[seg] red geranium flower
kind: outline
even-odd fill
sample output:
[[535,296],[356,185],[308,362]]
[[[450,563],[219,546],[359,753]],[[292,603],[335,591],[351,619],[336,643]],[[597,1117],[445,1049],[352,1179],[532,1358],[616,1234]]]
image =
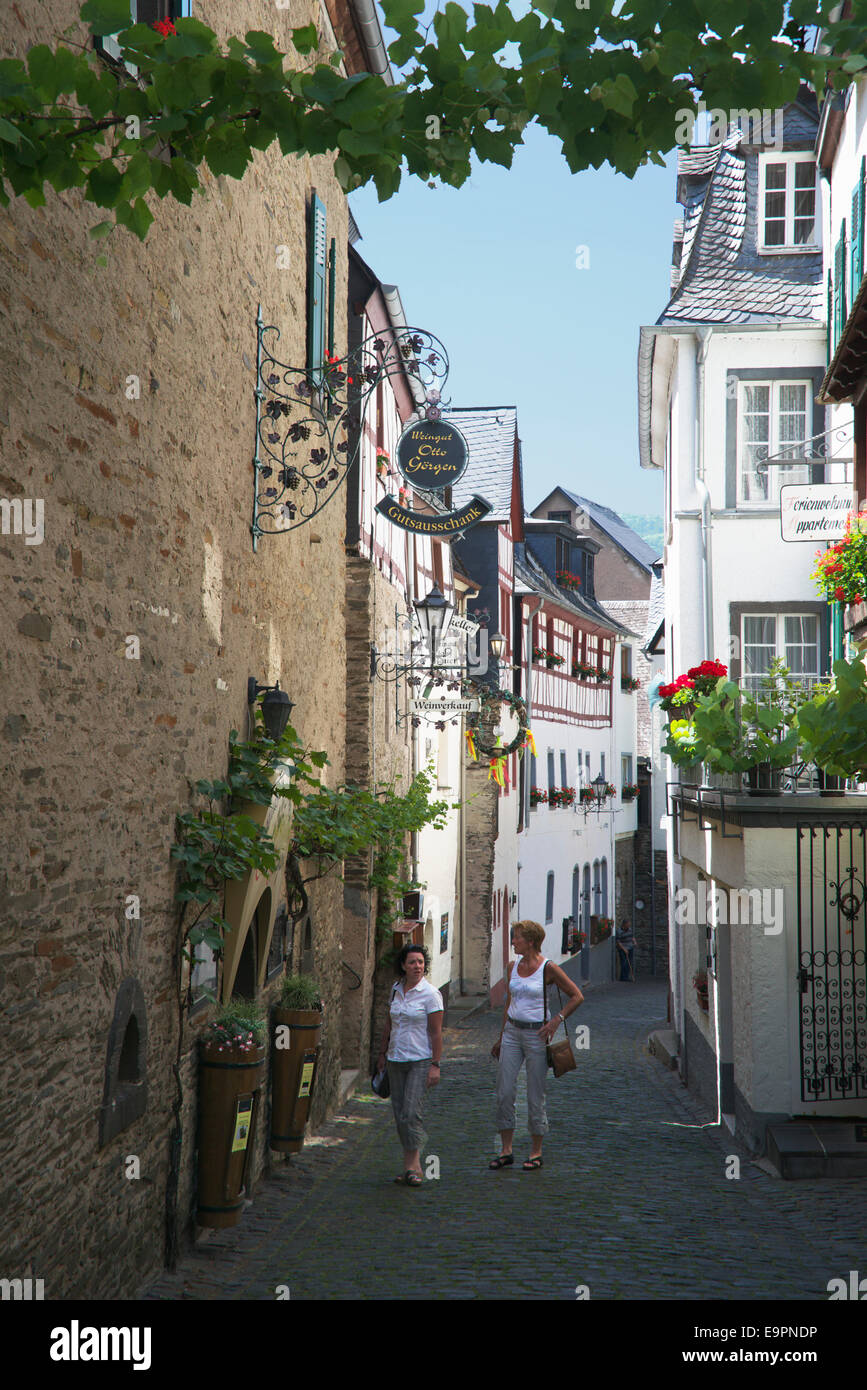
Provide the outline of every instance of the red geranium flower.
[[166,37],[170,34],[176,35],[177,31],[172,21],[168,19],[163,19],[154,22],[152,27],[163,36]]
[[839,587],[835,589],[834,597],[838,601],[845,601],[845,588]]

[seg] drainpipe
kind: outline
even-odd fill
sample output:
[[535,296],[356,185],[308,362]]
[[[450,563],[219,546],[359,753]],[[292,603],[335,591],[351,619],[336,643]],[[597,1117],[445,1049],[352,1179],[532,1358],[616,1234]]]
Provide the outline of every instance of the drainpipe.
[[[532,655],[532,619],[544,610],[546,599],[539,596],[536,608],[528,612],[528,625],[529,659],[527,663],[527,686],[525,698],[528,727],[532,728],[532,672],[533,668]],[[530,779],[528,775],[525,779],[525,802],[523,819],[525,827],[529,827],[530,803]]]
[[710,496],[705,479],[704,423],[704,384],[705,362],[709,343],[713,330],[709,327],[699,327],[696,332],[697,343],[695,368],[696,372],[696,403],[695,444],[693,458],[693,481],[701,502],[701,516],[704,616],[704,655],[708,660],[714,657],[713,595],[711,564],[711,505]]

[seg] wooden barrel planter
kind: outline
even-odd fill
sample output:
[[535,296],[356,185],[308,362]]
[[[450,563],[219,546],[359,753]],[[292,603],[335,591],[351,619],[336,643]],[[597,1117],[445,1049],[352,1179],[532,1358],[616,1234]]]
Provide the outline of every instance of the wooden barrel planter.
[[224,1228],[236,1225],[243,1209],[248,1165],[251,1156],[264,1076],[265,1046],[253,1046],[245,1051],[208,1042],[201,1045],[199,1067],[199,1107],[197,1223],[203,1227]]
[[305,1128],[314,1090],[316,1071],[319,1059],[322,1014],[320,1010],[291,1009],[277,1006],[273,1015],[274,1033],[272,1037],[272,1096],[270,1146],[273,1150],[290,1153],[300,1152],[303,1146]]

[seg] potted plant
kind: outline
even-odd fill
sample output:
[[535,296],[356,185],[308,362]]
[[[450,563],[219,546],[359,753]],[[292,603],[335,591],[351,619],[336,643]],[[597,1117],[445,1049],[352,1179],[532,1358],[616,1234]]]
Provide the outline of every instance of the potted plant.
[[600,668],[593,672],[598,683],[603,683],[609,679],[611,674],[610,668]]
[[385,450],[377,449],[376,454],[376,472],[379,477],[384,477],[388,472],[390,465],[389,455]]
[[621,799],[624,801],[632,801],[639,793],[639,788],[638,784],[627,783],[622,786],[621,791]]
[[591,787],[581,787],[579,793],[579,799],[582,804],[592,803],[595,799],[595,790]]
[[252,1150],[264,1071],[265,1047],[265,1019],[253,1001],[234,1000],[221,1011],[200,1040],[197,1221],[200,1226],[224,1228],[237,1224],[243,1207],[249,1159]]
[[703,1011],[708,1012],[709,1008],[709,995],[708,976],[706,970],[698,970],[693,977],[693,981],[699,1006]]
[[318,987],[312,977],[301,974],[285,976],[279,1001],[273,1012],[272,1097],[270,1148],[283,1152],[299,1152],[303,1146],[304,1132],[314,1087],[316,1068],[319,1060],[323,1007]]
[[[867,670],[864,658],[859,656],[851,662],[839,658],[833,665],[834,682],[818,688],[810,700],[803,703],[797,711],[797,729],[803,756],[819,768],[823,795],[840,795],[847,778],[863,779],[867,761]],[[829,785],[832,780],[838,785]]]
[[549,669],[558,667],[564,664],[565,660],[563,656],[551,651],[545,651],[545,658],[546,664]]
[[850,515],[847,519],[845,536],[828,549],[817,553],[812,575],[819,591],[829,602],[836,601],[852,605],[862,603],[867,590],[867,515]]
[[621,690],[628,693],[633,692],[638,689],[640,685],[640,681],[636,678],[629,676],[623,676],[621,679]]
[[530,786],[530,801],[531,807],[548,804],[549,798],[548,794],[544,789]]

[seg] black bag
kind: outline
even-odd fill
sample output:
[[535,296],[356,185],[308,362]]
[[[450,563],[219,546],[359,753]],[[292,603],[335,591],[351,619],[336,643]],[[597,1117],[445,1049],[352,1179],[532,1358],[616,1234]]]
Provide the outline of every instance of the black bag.
[[374,1073],[371,1079],[371,1086],[375,1094],[381,1098],[386,1099],[390,1096],[390,1081],[387,1066],[383,1071]]

